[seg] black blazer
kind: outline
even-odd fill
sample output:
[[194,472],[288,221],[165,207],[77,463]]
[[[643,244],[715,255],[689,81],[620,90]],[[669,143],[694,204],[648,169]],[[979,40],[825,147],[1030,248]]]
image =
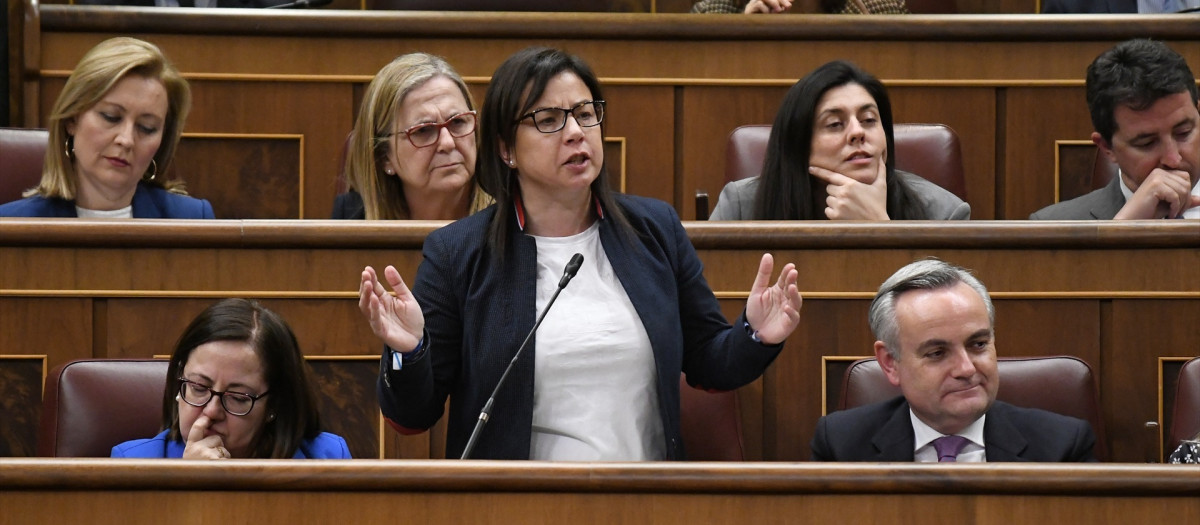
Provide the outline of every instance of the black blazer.
[[[1086,421],[1041,410],[1017,407],[997,400],[987,413],[984,430],[985,454],[988,462],[1074,462],[1096,461],[1093,455],[1095,439],[1092,429]],[[913,462],[915,438],[909,413],[910,406],[902,395],[891,400],[831,413],[819,419],[811,445],[813,461]]]
[[[385,348],[377,387],[382,414],[403,432],[417,433],[432,426],[442,417],[447,396],[450,400],[446,450],[448,457],[459,458],[487,397],[536,319],[536,240],[517,230],[514,210],[504,210],[512,228],[507,263],[497,262],[487,244],[487,228],[498,209],[495,205],[431,233],[424,241],[423,256],[412,290],[425,315],[428,354],[393,372],[388,365],[389,351]],[[754,343],[743,327],[744,315],[731,327],[703,275],[702,266],[674,210],[663,201],[618,194],[616,198],[637,234],[626,239],[609,218],[600,220],[600,238],[607,257],[645,327],[656,362],[657,393],[668,459],[685,459],[679,420],[679,374],[686,371],[688,383],[708,389],[731,390],[757,379],[783,346]],[[483,459],[527,459],[530,447],[534,388],[534,353],[526,349],[496,398],[491,418],[479,439],[472,457]],[[747,280],[755,268],[747,267]]]
[[336,196],[331,218],[336,219],[365,220],[365,207],[361,195],[352,189],[344,193]]
[[1137,0],[1106,0],[1102,1],[1090,0],[1044,0],[1041,12],[1045,14],[1104,14],[1137,13]]

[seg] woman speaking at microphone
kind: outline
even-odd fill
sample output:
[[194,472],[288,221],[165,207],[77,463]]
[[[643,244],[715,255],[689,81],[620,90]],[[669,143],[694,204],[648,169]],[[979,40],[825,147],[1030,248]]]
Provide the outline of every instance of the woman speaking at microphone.
[[497,204],[429,234],[412,293],[391,265],[384,275],[396,296],[388,294],[373,268],[363,270],[359,304],[373,331],[386,343],[378,386],[382,412],[403,434],[425,431],[439,420],[450,397],[446,456],[459,457],[491,392],[559,285],[563,269],[576,252],[585,261],[518,358],[505,385],[497,391],[489,422],[480,435],[470,458],[605,461],[684,459],[679,420],[679,378],[682,371],[694,387],[729,390],[759,378],[798,323],[801,298],[796,288],[797,270],[789,263],[772,286],[772,257],[762,257],[744,315],[729,326],[702,274],[702,266],[674,210],[661,201],[612,193],[604,163],[603,130],[606,106],[596,76],[581,59],[555,49],[529,48],[510,57],[495,71],[483,104],[476,175]]

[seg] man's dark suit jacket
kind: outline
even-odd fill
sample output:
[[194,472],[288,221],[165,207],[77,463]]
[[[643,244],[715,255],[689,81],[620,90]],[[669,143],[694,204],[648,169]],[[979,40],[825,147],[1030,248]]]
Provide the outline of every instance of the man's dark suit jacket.
[[[133,218],[154,219],[158,218],[179,219],[215,219],[211,205],[208,201],[174,193],[145,183],[139,182],[131,202]],[[36,196],[0,205],[0,217],[77,217],[74,201]]]
[[1126,200],[1121,188],[1121,177],[1116,176],[1106,186],[1075,198],[1048,206],[1031,214],[1029,218],[1033,220],[1112,220],[1125,204]]
[[[985,453],[987,462],[1074,462],[1095,461],[1093,450],[1096,439],[1090,426],[1086,421],[1037,409],[1022,408],[996,401],[987,413],[984,429]],[[891,400],[828,414],[820,419],[812,443],[812,461],[913,462],[915,440],[908,403],[902,395]]]
[[[384,351],[377,388],[382,413],[403,432],[418,432],[433,426],[443,415],[447,395],[450,399],[446,449],[447,457],[459,458],[481,410],[508,363],[535,322],[537,255],[536,240],[517,230],[514,209],[503,210],[511,231],[507,262],[495,259],[487,241],[487,229],[497,209],[495,205],[428,234],[423,247],[424,258],[411,289],[425,316],[427,353],[393,372],[389,364],[389,350]],[[763,345],[752,340],[743,326],[744,314],[730,327],[703,275],[703,267],[674,210],[663,201],[620,194],[616,198],[636,233],[627,239],[610,218],[599,220],[599,237],[609,261],[642,322],[650,342],[656,364],[657,394],[668,459],[685,459],[679,417],[681,371],[687,374],[688,383],[708,389],[731,390],[757,379],[778,354],[783,345]],[[532,429],[535,341],[531,340],[496,398],[490,420],[480,437],[471,457],[483,459],[528,459]]]
[[[262,8],[270,6],[288,3],[293,0],[219,0],[216,7],[221,8]],[[76,0],[75,4],[82,5],[101,5],[124,6],[155,7],[155,0]],[[180,7],[194,7],[195,0],[178,0]]]
[[1041,13],[1050,14],[1105,14],[1134,13],[1138,12],[1136,0],[1106,0],[1102,1],[1092,0],[1045,0],[1042,5]]

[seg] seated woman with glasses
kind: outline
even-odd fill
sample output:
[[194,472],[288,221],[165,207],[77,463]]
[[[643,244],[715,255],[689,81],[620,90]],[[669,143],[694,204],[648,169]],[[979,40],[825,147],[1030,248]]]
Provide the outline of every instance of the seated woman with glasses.
[[[785,264],[775,284],[770,282],[774,262],[768,254],[760,261],[744,314],[731,327],[703,276],[702,266],[673,208],[662,201],[613,193],[606,168],[602,137],[606,108],[597,78],[583,60],[553,48],[529,48],[512,55],[495,71],[486,96],[480,127],[479,181],[497,204],[427,235],[412,293],[392,265],[383,272],[395,296],[387,292],[372,267],[361,274],[360,307],[375,334],[385,342],[378,388],[382,413],[403,432],[421,432],[440,420],[449,397],[447,456],[462,457],[485,400],[493,410],[469,457],[495,459],[592,460],[644,460],[685,459],[679,422],[680,374],[696,387],[729,390],[754,381],[772,361],[798,323],[801,304],[794,264]],[[570,287],[564,289],[493,401],[487,399],[560,284],[564,266],[579,253],[584,261]]]
[[492,202],[473,180],[476,158],[476,112],[468,89],[456,71],[441,58],[423,53],[413,53],[399,56],[379,71],[367,88],[348,147],[344,173],[351,191],[336,197],[332,219],[369,219],[455,220],[479,210]]
[[181,336],[169,364],[163,400],[163,431],[152,438],[129,441],[112,448],[112,457],[207,459],[252,458],[350,458],[344,438],[320,431],[317,401],[309,370],[293,333],[284,320],[256,302],[243,299],[225,299],[211,306],[194,319]]
[[165,174],[171,163],[189,111],[191,98],[188,83],[157,46],[137,39],[120,37],[100,42],[83,56],[65,83],[49,115],[49,138],[40,185],[23,193],[26,198],[0,205],[0,217],[162,218],[183,219],[214,219],[211,203],[185,195],[182,181],[166,179]]
[[895,150],[891,104],[885,88],[877,79],[849,62],[835,61],[821,66],[797,82],[787,93],[778,112],[770,134],[761,175],[729,183],[722,191],[710,220],[914,220],[918,219],[967,220],[971,207],[952,193],[916,175],[895,169]]

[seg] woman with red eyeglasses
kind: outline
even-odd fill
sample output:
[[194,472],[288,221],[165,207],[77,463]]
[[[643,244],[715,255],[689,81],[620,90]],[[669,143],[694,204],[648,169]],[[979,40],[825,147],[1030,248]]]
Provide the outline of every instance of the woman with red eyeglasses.
[[380,70],[367,88],[347,152],[345,176],[351,191],[336,198],[333,219],[377,219],[452,220],[461,218],[487,206],[492,200],[474,183],[477,114],[468,89],[456,71],[441,58],[423,53],[413,53],[399,56]]

